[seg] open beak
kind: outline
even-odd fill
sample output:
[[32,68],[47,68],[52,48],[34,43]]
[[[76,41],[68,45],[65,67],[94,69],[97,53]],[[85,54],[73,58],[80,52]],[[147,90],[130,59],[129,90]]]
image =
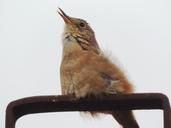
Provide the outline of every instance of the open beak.
[[72,26],[73,23],[70,17],[66,15],[62,9],[60,8],[59,7],[59,11],[57,11],[59,14],[63,19],[66,24],[71,24]]

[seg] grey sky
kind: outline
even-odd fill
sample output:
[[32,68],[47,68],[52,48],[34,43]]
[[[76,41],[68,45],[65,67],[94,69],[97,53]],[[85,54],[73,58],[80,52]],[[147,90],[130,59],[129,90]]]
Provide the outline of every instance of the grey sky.
[[[89,0],[83,1],[77,0],[71,1],[63,0],[50,0],[46,1],[38,0],[1,0],[0,3],[0,83],[0,104],[1,102],[0,111],[0,127],[4,127],[5,115],[5,109],[8,103],[13,100],[29,96],[40,95],[56,95],[60,94],[59,68],[61,57],[61,35],[64,23],[58,14],[56,13],[57,7],[61,7],[68,15],[85,19],[92,27],[96,33],[96,37],[102,49],[114,58],[116,57],[123,68],[134,85],[137,92],[161,92],[166,94],[171,98],[171,84],[170,80],[171,72],[171,9],[170,10],[171,2],[168,0],[113,0],[107,1]],[[46,128],[48,127],[55,128],[60,125],[61,127],[90,128],[102,128],[106,127],[111,128],[114,126],[119,127],[117,123],[109,116],[106,116],[99,119],[82,119],[78,113],[72,113],[62,113],[29,115],[22,118],[17,122],[17,128],[24,128],[37,127]],[[153,127],[158,128],[162,128],[162,111],[136,111],[136,116],[141,128]]]

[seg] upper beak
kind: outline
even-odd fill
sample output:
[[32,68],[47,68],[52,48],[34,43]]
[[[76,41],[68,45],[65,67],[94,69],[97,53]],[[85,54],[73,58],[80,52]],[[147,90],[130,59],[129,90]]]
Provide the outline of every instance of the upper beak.
[[66,24],[73,24],[73,23],[70,17],[66,15],[62,9],[60,8],[58,9],[61,11],[57,11],[59,14],[63,19]]

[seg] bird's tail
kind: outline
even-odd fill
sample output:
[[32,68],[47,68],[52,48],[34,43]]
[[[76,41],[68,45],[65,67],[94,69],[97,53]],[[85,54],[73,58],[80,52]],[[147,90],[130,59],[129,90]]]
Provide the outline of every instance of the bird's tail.
[[112,111],[111,113],[112,115],[119,124],[122,125],[123,128],[140,128],[136,120],[135,119],[132,111],[127,111],[121,110],[123,111]]

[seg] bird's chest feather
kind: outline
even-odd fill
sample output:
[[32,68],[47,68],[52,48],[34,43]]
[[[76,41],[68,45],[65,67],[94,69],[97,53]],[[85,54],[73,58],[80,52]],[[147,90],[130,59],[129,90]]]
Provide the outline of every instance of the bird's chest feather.
[[80,51],[74,51],[76,52],[72,52],[64,56],[63,57],[60,69],[61,81],[62,89],[62,93],[65,94],[71,94],[75,93],[75,92],[79,87],[77,86],[81,83],[79,82],[84,80],[86,75],[81,74],[86,71],[84,70],[87,70],[87,66],[86,65],[88,61],[89,56],[84,53]]

